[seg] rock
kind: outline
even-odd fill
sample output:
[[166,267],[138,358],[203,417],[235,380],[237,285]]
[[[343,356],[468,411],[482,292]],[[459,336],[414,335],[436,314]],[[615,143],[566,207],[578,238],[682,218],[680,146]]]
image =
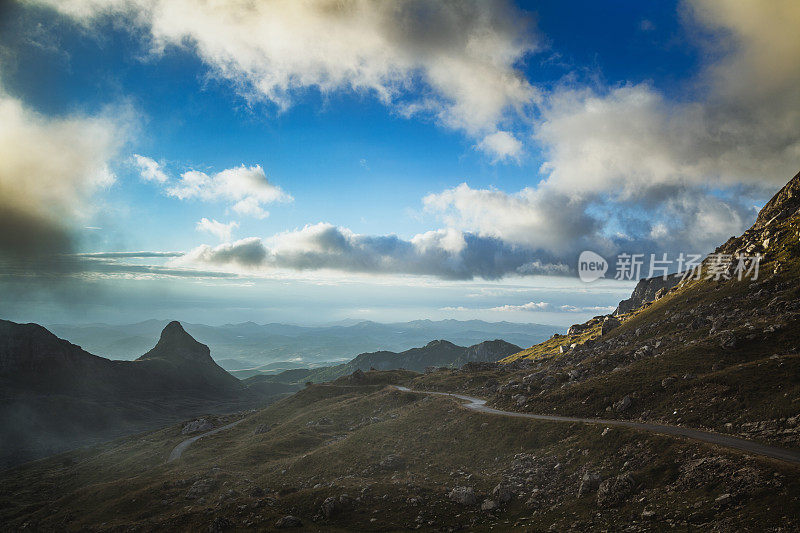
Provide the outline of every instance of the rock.
[[570,350],[570,346],[568,345],[560,345],[559,348],[559,353],[562,354],[567,352]]
[[527,397],[523,395],[519,394],[521,395],[516,395],[512,398],[516,403],[516,405],[520,407],[524,405],[527,401]]
[[507,485],[500,483],[493,489],[492,493],[493,499],[501,504],[509,503],[513,497],[513,493]]
[[601,481],[601,477],[599,473],[593,472],[585,472],[582,477],[578,492],[578,498],[583,496],[595,492],[599,488]]
[[193,483],[186,493],[185,497],[188,499],[195,499],[207,494],[213,490],[216,484],[214,480],[209,478],[203,478]]
[[676,379],[677,378],[671,377],[666,377],[668,378],[664,378],[661,382],[661,386],[666,389],[670,388],[675,383]]
[[641,516],[642,519],[649,520],[654,519],[656,514],[652,509],[646,509],[642,511]]
[[634,493],[636,485],[634,478],[629,472],[603,481],[599,486],[597,494],[597,506],[604,507],[615,506],[625,501],[628,497]]
[[278,520],[275,524],[275,528],[283,528],[302,527],[302,521],[297,517],[290,515],[286,515]]
[[454,487],[449,494],[450,500],[463,505],[471,506],[477,504],[477,500],[473,487]]
[[498,504],[493,500],[489,499],[487,499],[482,502],[481,506],[481,510],[484,511],[490,511],[494,510],[498,508]]
[[728,504],[732,501],[732,497],[730,493],[724,493],[715,499],[715,503],[718,505],[723,506]]
[[272,427],[271,425],[267,424],[262,424],[257,426],[254,430],[254,435],[258,435],[266,433],[270,431]]
[[337,514],[340,509],[338,501],[335,497],[327,497],[324,501],[320,508],[320,512],[322,516],[328,519]]
[[392,471],[401,469],[405,464],[405,459],[398,455],[391,454],[386,457],[379,462],[379,467],[382,469]]
[[618,412],[623,412],[627,410],[632,404],[632,400],[630,396],[626,395],[621,399],[613,405],[613,409]]
[[181,433],[185,435],[193,433],[210,431],[214,427],[209,421],[204,418],[200,418],[186,423],[184,426]]

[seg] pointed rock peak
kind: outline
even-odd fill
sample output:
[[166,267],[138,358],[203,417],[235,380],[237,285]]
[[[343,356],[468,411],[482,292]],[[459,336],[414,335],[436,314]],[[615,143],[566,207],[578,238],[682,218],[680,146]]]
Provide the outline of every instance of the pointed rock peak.
[[159,340],[155,347],[149,352],[139,359],[152,359],[156,358],[173,360],[180,359],[184,360],[188,359],[197,360],[211,360],[209,348],[196,340],[184,330],[183,326],[177,321],[171,321],[163,330]]

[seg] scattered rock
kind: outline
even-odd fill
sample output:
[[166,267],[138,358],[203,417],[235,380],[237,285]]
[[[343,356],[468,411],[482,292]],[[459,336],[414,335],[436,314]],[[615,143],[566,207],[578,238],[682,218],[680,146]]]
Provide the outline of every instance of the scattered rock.
[[340,511],[340,507],[337,498],[332,496],[325,499],[320,508],[320,512],[324,518],[329,519]]
[[500,483],[493,489],[492,494],[493,498],[498,502],[502,504],[508,503],[513,497],[513,493],[507,485]]
[[272,425],[268,424],[262,424],[257,426],[254,430],[254,435],[258,435],[263,434],[268,432],[272,429]]
[[222,517],[216,517],[209,526],[208,531],[211,533],[217,533],[233,528],[234,524],[229,519]]
[[204,418],[200,418],[186,423],[184,426],[181,433],[185,435],[199,432],[203,432],[210,431],[214,427],[209,421]]
[[207,494],[213,490],[216,484],[214,480],[209,478],[203,478],[193,483],[186,493],[185,497],[188,499],[194,499]]

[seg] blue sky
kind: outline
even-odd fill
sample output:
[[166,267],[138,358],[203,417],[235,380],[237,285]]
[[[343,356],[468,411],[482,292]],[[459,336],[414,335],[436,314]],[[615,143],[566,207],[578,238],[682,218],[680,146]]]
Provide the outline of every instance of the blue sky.
[[[0,210],[9,228],[22,227],[20,241],[0,242],[0,251],[11,266],[2,281],[15,287],[0,309],[8,318],[36,320],[134,320],[173,315],[186,320],[321,322],[359,316],[381,320],[452,317],[571,324],[611,307],[632,288],[630,282],[583,286],[571,275],[579,251],[590,248],[610,257],[622,251],[703,253],[751,224],[760,205],[797,170],[799,140],[796,5],[785,0],[764,11],[756,2],[466,2],[456,5],[417,1],[383,5],[355,2],[335,12],[320,3],[265,2],[250,12],[236,5],[157,0],[114,2],[32,0],[8,3],[0,12],[0,89],[7,114],[16,109],[3,134],[23,145],[0,172],[0,188],[9,204]],[[53,252],[72,258],[69,268],[40,274],[66,283],[39,283],[35,267],[21,281],[15,261],[47,265]],[[280,306],[231,305],[232,286],[282,302]],[[85,257],[85,252],[182,252],[181,257]],[[165,285],[176,291],[174,306],[155,297]],[[109,313],[105,298],[136,300]],[[159,179],[146,179],[141,160],[158,170]],[[154,267],[147,274],[125,265]]]

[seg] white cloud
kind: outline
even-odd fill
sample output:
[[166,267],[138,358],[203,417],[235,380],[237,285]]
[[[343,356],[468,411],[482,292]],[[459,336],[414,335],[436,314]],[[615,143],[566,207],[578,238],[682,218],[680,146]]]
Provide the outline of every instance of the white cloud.
[[542,301],[540,302],[530,302],[520,305],[509,305],[511,304],[490,308],[489,311],[506,312],[533,311],[542,311],[550,309],[551,305],[547,302]]
[[242,215],[248,215],[258,218],[265,218],[270,214],[263,208],[263,204],[278,202],[290,202],[294,199],[279,187],[271,183],[267,178],[264,171],[260,165],[249,167],[242,166],[224,170],[214,175],[209,175],[204,172],[194,170],[183,173],[177,183],[166,187],[166,194],[181,199],[199,199],[205,201],[226,201],[232,203],[233,210]]
[[498,131],[484,137],[477,146],[482,151],[492,156],[495,162],[512,159],[518,161],[522,153],[523,147],[522,143],[514,136],[506,131]]
[[141,178],[145,181],[152,181],[160,183],[164,183],[168,181],[168,176],[162,169],[160,164],[154,160],[150,158],[136,154],[134,154],[133,159],[140,171]]
[[196,230],[206,232],[217,237],[222,241],[228,241],[231,239],[232,231],[239,226],[238,222],[232,221],[226,224],[215,220],[210,220],[206,218],[203,218],[197,223]]
[[149,37],[155,54],[172,45],[192,50],[209,66],[214,76],[230,81],[249,100],[266,100],[284,109],[291,105],[296,95],[311,87],[324,93],[341,90],[372,94],[388,106],[406,116],[421,114],[435,117],[443,126],[460,130],[477,139],[497,130],[502,120],[524,114],[525,108],[540,99],[537,91],[515,66],[537,46],[530,19],[507,1],[469,2],[431,2],[419,0],[376,2],[367,0],[331,1],[264,0],[260,2],[173,0],[30,0],[35,3],[47,5],[87,25],[103,18],[125,16]]

